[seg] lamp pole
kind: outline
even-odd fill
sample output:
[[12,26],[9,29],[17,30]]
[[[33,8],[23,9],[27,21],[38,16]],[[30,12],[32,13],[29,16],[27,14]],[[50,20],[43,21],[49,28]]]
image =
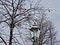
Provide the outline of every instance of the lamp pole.
[[33,32],[32,36],[33,34],[32,38],[33,42],[33,45],[38,45],[38,37],[39,39],[38,34],[39,27],[37,25],[33,25],[29,30]]

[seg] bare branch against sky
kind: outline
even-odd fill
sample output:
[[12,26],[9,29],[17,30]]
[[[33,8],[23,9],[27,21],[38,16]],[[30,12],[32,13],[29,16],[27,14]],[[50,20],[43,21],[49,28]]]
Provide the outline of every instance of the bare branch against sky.
[[[51,9],[50,8],[46,8],[42,5],[44,4],[40,4],[42,3],[40,2],[44,0],[0,0],[0,29],[1,27],[0,31],[0,35],[1,33],[0,37],[2,44],[2,45],[6,44],[4,45],[55,45],[54,41],[56,41],[56,35],[53,23],[51,20],[49,20],[47,16],[49,15],[47,14],[51,12]],[[37,25],[39,28],[39,32],[40,30],[39,34],[40,33],[38,38],[36,39],[38,39],[37,42],[32,41],[31,36],[30,38],[31,34],[30,36],[31,30],[30,32],[29,27],[34,26],[32,25]]]

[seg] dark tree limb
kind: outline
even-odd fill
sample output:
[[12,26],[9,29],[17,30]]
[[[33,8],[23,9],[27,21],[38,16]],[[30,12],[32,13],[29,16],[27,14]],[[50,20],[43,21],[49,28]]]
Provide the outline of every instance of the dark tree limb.
[[6,41],[0,36],[0,37],[4,43],[6,45],[7,45]]

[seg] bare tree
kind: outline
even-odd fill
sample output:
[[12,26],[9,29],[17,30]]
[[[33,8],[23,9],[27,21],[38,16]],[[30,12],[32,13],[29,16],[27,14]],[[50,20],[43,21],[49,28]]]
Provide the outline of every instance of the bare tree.
[[[10,29],[10,36],[9,41],[9,45],[12,45],[13,32],[14,27],[18,24],[16,23],[23,21],[23,19],[27,18],[29,16],[25,13],[32,9],[33,9],[35,8],[27,9],[23,8],[22,5],[25,0],[0,0],[0,6],[1,4],[0,9],[0,13],[3,17],[3,20],[0,21],[0,23],[5,22],[3,23],[7,23]],[[4,40],[3,42],[7,45]],[[19,18],[19,19],[18,20],[18,18]],[[2,40],[2,37],[1,38]]]
[[[20,43],[21,40],[19,41],[19,40],[17,40],[17,38],[14,36],[14,33],[13,33],[15,30],[14,28],[17,28],[18,25],[20,28],[22,25],[24,25],[25,22],[27,23],[28,22],[30,24],[29,26],[33,25],[32,25],[37,23],[36,20],[41,20],[41,22],[40,23],[42,23],[42,22],[45,18],[41,17],[41,15],[44,15],[45,16],[46,14],[45,13],[46,11],[49,11],[50,12],[50,9],[44,9],[43,6],[40,6],[39,2],[40,2],[40,0],[39,1],[35,1],[34,3],[35,3],[34,5],[31,2],[33,2],[33,1],[30,2],[29,0],[0,0],[0,14],[1,16],[0,17],[1,17],[0,24],[2,24],[4,22],[4,24],[7,24],[8,27],[9,27],[9,32],[10,34],[9,35],[4,34],[4,35],[9,37],[9,40],[8,40],[9,42],[8,43],[9,43],[9,45],[15,45],[13,44],[13,40],[15,44],[17,45],[16,42],[18,42],[19,45],[22,45]],[[49,30],[50,28],[46,30],[45,32],[43,30],[44,34],[41,34],[41,32],[40,32],[40,35],[39,38],[42,38],[43,37],[43,35],[45,36],[45,33],[47,32],[47,30]],[[0,38],[1,38],[5,45],[8,45],[7,42],[3,39],[3,37],[0,36]],[[19,34],[18,35],[22,38],[22,40],[24,39],[21,37],[21,35],[20,35],[21,33],[20,30],[17,29]],[[42,24],[39,24],[40,27],[40,29],[42,28]],[[42,40],[39,39],[39,42],[41,42],[43,39]],[[46,24],[45,27],[47,28]],[[27,5],[27,4],[29,4]],[[24,43],[26,45],[25,43]],[[40,45],[40,43],[39,44]],[[28,3],[29,2],[29,3]],[[36,3],[35,2],[36,2]],[[29,3],[30,3],[30,4]],[[40,18],[41,18],[41,19]],[[23,41],[24,42],[24,41]]]
[[[47,17],[46,17],[47,15],[45,14],[45,12],[41,13],[41,14],[39,13],[41,17],[37,19],[35,19],[35,23],[34,24],[36,25],[41,29],[39,29],[40,30],[40,35],[39,35],[39,38],[37,42],[35,42],[35,44],[38,42],[38,44],[37,45],[55,45],[55,41],[56,41],[56,33],[54,29],[54,26],[53,23],[51,21],[47,20]],[[42,11],[44,11],[43,9]],[[40,11],[41,12],[41,10]],[[46,11],[46,10],[45,10]],[[41,15],[42,14],[42,15]]]
[[[34,7],[30,8],[29,6],[29,8],[25,8],[24,6],[25,0],[0,0],[0,15],[2,16],[2,20],[0,20],[0,23],[4,22],[5,23],[9,26],[10,30],[9,41],[9,45],[12,45],[13,34],[14,28],[17,26],[15,25],[21,26],[21,23],[27,20],[28,20],[28,19],[31,15],[28,13],[33,10],[33,11],[38,9]],[[3,41],[6,45],[7,45],[5,41]],[[26,1],[26,3],[27,3],[27,2]],[[2,39],[2,38],[1,37],[1,39]]]
[[51,21],[47,20],[46,19],[46,18],[42,16],[42,17],[41,21],[38,21],[38,26],[40,27],[40,31],[39,40],[39,45],[46,45],[44,44],[49,45],[55,45],[55,43],[54,43],[56,40],[56,33],[54,29],[54,27]]

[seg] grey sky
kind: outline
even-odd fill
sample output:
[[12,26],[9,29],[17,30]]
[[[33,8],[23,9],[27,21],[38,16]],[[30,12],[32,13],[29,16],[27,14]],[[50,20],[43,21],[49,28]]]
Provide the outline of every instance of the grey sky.
[[[55,30],[59,31],[58,32],[57,35],[58,33],[57,37],[58,35],[57,39],[60,40],[60,0],[44,0],[44,6],[50,8],[57,11],[52,12],[54,13],[52,14],[51,14],[50,18],[51,16],[51,19],[55,25]],[[52,15],[53,15],[53,16],[52,17]]]
[[58,31],[57,39],[60,40],[60,29],[59,31],[60,27],[60,0],[43,0],[45,1],[41,0],[44,2],[41,2],[45,5],[42,5],[48,8],[50,8],[57,11],[53,11],[53,13],[51,13],[51,17],[50,15],[51,19],[55,25],[56,28],[54,29]]

